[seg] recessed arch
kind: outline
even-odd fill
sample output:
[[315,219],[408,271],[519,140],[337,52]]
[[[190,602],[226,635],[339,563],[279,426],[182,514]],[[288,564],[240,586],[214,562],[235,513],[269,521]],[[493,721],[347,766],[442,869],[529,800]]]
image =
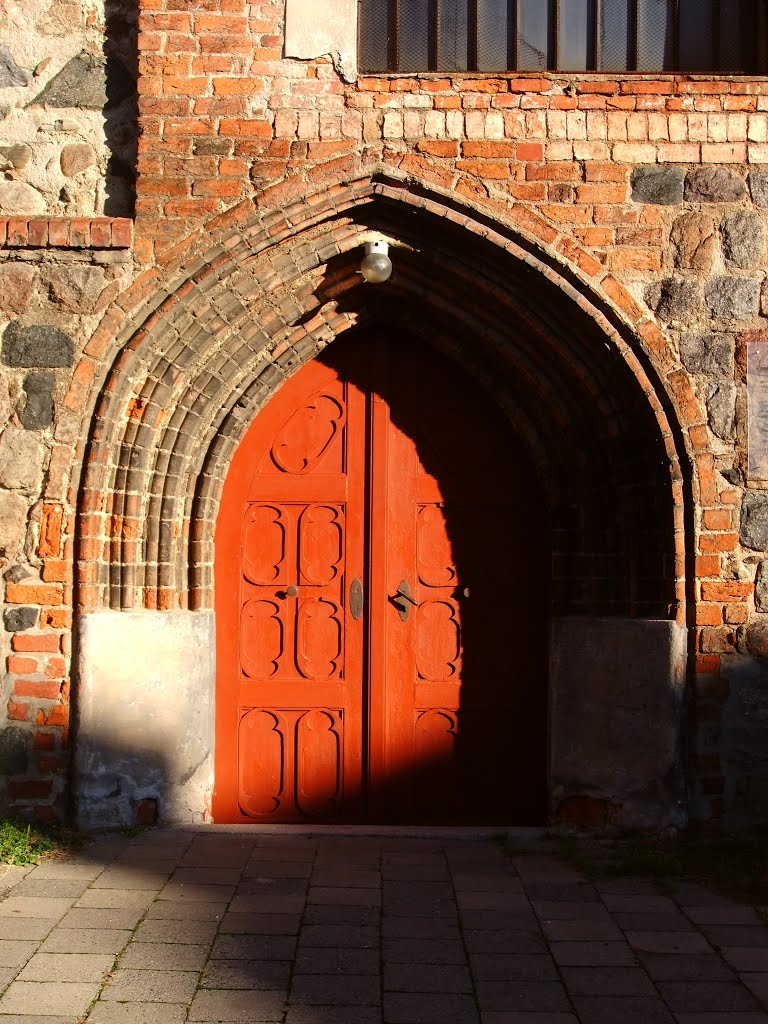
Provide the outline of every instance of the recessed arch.
[[[653,571],[667,581],[647,602],[639,596],[607,597],[603,607],[654,615],[685,600],[682,485],[693,486],[685,415],[697,412],[652,324],[639,313],[635,332],[614,302],[616,281],[606,274],[596,286],[558,252],[547,251],[506,226],[422,189],[370,178],[319,194],[307,202],[241,227],[155,300],[146,300],[134,329],[128,328],[95,404],[80,503],[79,604],[85,608],[205,608],[211,601],[212,534],[222,479],[232,453],[257,411],[291,373],[340,334],[363,323],[414,324],[476,376],[488,383],[539,461],[552,504],[560,509],[573,552],[597,525],[586,521],[565,525],[574,498],[589,484],[593,510],[620,493],[627,513],[654,505],[650,496],[664,492],[670,503],[661,513],[664,567]],[[360,237],[375,229],[395,241],[395,274],[385,290],[364,284],[358,274]],[[628,463],[638,459],[644,467],[649,503],[637,502]],[[582,606],[593,611],[602,606],[594,595]]]

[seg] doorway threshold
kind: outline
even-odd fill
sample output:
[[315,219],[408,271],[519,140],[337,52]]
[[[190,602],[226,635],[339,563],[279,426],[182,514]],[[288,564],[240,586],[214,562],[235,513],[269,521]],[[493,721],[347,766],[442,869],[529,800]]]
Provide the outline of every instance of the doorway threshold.
[[169,825],[159,830],[201,834],[219,833],[232,835],[281,836],[316,838],[406,838],[444,840],[450,839],[465,840],[481,840],[504,839],[516,843],[533,845],[546,841],[549,834],[549,827],[465,826],[375,825],[317,825],[295,824],[258,824],[242,823],[230,824],[203,823],[191,825]]

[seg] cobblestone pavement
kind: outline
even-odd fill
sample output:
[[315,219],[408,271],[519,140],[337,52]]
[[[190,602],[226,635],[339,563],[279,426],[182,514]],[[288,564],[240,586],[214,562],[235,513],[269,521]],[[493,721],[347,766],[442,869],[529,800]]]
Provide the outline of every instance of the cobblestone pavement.
[[180,1024],[184,1022],[283,1022],[287,1024],[698,1024],[768,1024],[768,932],[755,911],[697,886],[683,885],[670,899],[645,881],[584,882],[573,869],[540,852],[508,858],[498,843],[488,840],[283,834],[155,831],[133,839],[103,839],[68,861],[50,861],[32,870],[10,869],[0,881],[0,1024]]

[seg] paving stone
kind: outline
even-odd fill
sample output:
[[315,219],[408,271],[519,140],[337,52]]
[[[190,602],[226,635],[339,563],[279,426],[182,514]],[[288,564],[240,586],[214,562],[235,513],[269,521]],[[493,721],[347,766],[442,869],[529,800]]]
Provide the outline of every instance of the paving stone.
[[99,991],[99,984],[52,982],[34,982],[14,981],[0,999],[0,1014],[27,1014],[45,1017],[71,1014],[83,1016]]
[[634,912],[648,913],[649,912],[674,914],[678,912],[678,908],[674,901],[658,894],[653,895],[617,893],[606,893],[603,897],[603,901],[607,909],[611,914],[619,912],[625,913]]
[[377,889],[362,887],[358,888],[326,887],[313,885],[309,890],[307,902],[311,904],[354,905],[359,905],[371,907],[380,907],[382,900],[381,894]]
[[0,918],[35,919],[51,919],[55,920],[63,917],[75,901],[75,897],[23,897],[12,895],[0,903]]
[[163,888],[171,874],[173,868],[169,865],[162,869],[154,865],[145,870],[121,865],[116,865],[105,870],[92,884],[93,889],[151,890],[155,893]]
[[100,909],[72,908],[61,920],[61,927],[72,929],[133,929],[143,915],[143,910],[127,909]]
[[612,916],[616,924],[624,931],[641,932],[672,931],[680,932],[695,931],[695,927],[687,917],[681,913],[653,912],[646,913],[638,912],[627,913],[623,912],[615,912]]
[[98,909],[130,909],[145,910],[156,896],[156,892],[136,889],[125,890],[100,888],[89,888],[74,905],[79,908]]
[[639,931],[626,933],[627,940],[634,949],[638,951],[653,953],[680,954],[702,954],[711,952],[711,947],[703,936],[694,932],[660,932]]
[[74,982],[81,983],[96,982],[101,983],[114,964],[114,956],[110,954],[82,953],[55,953],[39,952],[33,956],[18,976],[18,981]]
[[209,947],[201,945],[140,942],[134,941],[128,946],[120,960],[120,968],[150,970],[200,971],[205,964]]
[[469,891],[478,892],[488,892],[519,893],[523,891],[522,881],[512,873],[485,872],[487,873],[454,871],[452,875],[454,886],[457,892]]
[[768,1003],[768,972],[762,973],[741,973],[740,978],[741,982],[764,1004]]
[[198,972],[135,970],[117,969],[101,993],[101,999],[123,1002],[150,1002],[173,1003],[190,1002],[196,989],[198,977]]
[[240,880],[236,887],[236,895],[247,895],[254,896],[259,895],[267,897],[286,896],[294,897],[299,896],[306,898],[307,884],[306,879],[295,879],[251,877]]
[[562,966],[635,966],[635,959],[631,949],[625,942],[572,941],[552,942],[550,946],[552,955],[556,962]]
[[674,1024],[675,1019],[661,1000],[656,998],[627,996],[619,997],[595,996],[575,996],[573,1000],[579,1019],[590,1024],[616,1024],[620,1021],[624,1024]]
[[123,1004],[99,1000],[92,1009],[88,1019],[88,1024],[182,1024],[186,1020],[187,1004],[167,1004],[131,1002]]
[[234,913],[228,912],[223,916],[220,926],[220,933],[243,934],[297,934],[299,929],[301,920],[299,913],[289,914],[247,913]]
[[762,920],[757,913],[754,908],[737,904],[721,906],[696,906],[686,908],[685,912],[687,917],[697,925],[739,925],[743,926],[756,925],[764,927]]
[[322,904],[313,904],[306,907],[303,917],[303,924],[368,925],[379,926],[381,917],[379,908],[356,905],[337,906]]
[[312,882],[315,887],[338,887],[348,889],[369,888],[367,887],[379,889],[382,879],[381,873],[377,870],[358,870],[330,869],[317,869],[312,875]]
[[290,961],[264,960],[213,960],[208,963],[201,979],[201,987],[216,989],[287,989],[292,966]]
[[465,963],[465,953],[463,945],[459,939],[418,939],[400,938],[396,939],[384,938],[383,943],[383,959],[391,963],[460,964]]
[[181,901],[156,901],[150,905],[146,915],[147,919],[191,921],[220,921],[224,916],[226,909],[226,904],[221,902],[213,903],[205,903]]
[[750,1011],[759,1008],[753,995],[743,986],[735,982],[726,982],[722,983],[701,981],[689,982],[678,981],[657,982],[660,995],[674,1012],[693,1012]]
[[134,934],[134,943],[176,943],[209,946],[214,939],[218,928],[218,921],[180,921],[144,920],[139,925]]
[[35,918],[4,918],[2,922],[2,935],[5,940],[43,940],[57,923],[57,919]]
[[4,939],[0,941],[0,968],[17,968],[23,965],[36,951],[39,943],[35,941],[9,940]]
[[173,883],[189,885],[237,885],[241,876],[241,870],[237,868],[200,868],[180,867],[173,872],[171,879]]
[[163,900],[208,903],[228,903],[235,894],[235,885],[185,884],[170,880],[161,890],[158,895],[158,900]]
[[460,995],[413,994],[407,993],[386,993],[384,997],[384,1018],[388,1024],[461,1024],[478,1024],[479,1019],[474,1001],[470,996]]
[[188,1021],[223,1022],[235,1022],[235,1024],[251,1024],[255,1022],[278,1021],[282,1020],[286,1001],[286,993],[277,991],[200,990],[196,994],[189,1012]]
[[2,1024],[81,1024],[82,1018],[81,1014],[68,1016],[49,1015],[41,1016],[37,1014],[9,1014],[2,1016]]
[[623,934],[616,924],[606,921],[585,921],[557,919],[553,920],[542,920],[541,925],[543,931],[550,940],[560,941],[577,940],[623,940]]
[[755,972],[768,971],[768,949],[747,947],[724,947],[719,951],[726,961],[739,971],[748,972]]
[[74,929],[58,927],[51,931],[40,948],[41,952],[60,953],[106,953],[117,955],[131,938],[131,932],[127,930],[115,929]]
[[457,894],[457,902],[462,913],[471,910],[523,913],[531,912],[532,908],[530,903],[525,895],[521,893],[501,893],[493,891],[466,891]]
[[[457,916],[457,906],[453,899],[415,901],[407,898],[399,899],[387,899],[385,894],[383,902],[383,912],[385,916],[404,916],[408,917],[419,916],[431,919],[449,919],[455,921]],[[476,912],[470,911],[466,913],[478,916],[485,913],[493,913],[484,911]]]
[[472,953],[497,953],[534,955],[546,952],[546,944],[543,936],[539,932],[496,929],[469,929],[464,932],[464,939],[467,950]]
[[[322,1015],[322,1024],[381,1024],[382,1016],[380,1008],[371,1006],[328,1006],[323,1008]],[[305,1006],[293,1006],[288,1009],[286,1024],[318,1024],[317,1012],[314,1008]]]
[[532,900],[532,907],[541,920],[601,920],[610,922],[612,919],[602,902]]
[[579,1024],[577,1017],[569,1013],[555,1013],[501,1012],[489,1011],[481,1014],[481,1024]]
[[53,878],[27,877],[16,885],[13,893],[14,897],[35,897],[78,898],[84,893],[90,883],[87,879],[70,878],[59,879]]
[[657,993],[649,977],[642,969],[634,967],[563,967],[562,972],[563,981],[570,995],[590,995],[621,996],[626,995],[655,997]]
[[378,947],[380,938],[379,929],[372,926],[349,927],[334,925],[311,925],[302,927],[300,941],[303,946],[319,946],[363,948]]
[[753,949],[768,948],[768,928],[761,924],[754,927],[743,925],[704,924],[700,926],[701,930],[712,944],[716,946],[743,947],[748,947]]
[[[296,956],[294,968],[297,974],[375,974],[379,972],[380,954],[378,949],[337,949],[325,947],[302,947]],[[461,958],[452,962],[464,963],[463,953]],[[428,960],[415,960],[419,963],[428,963]],[[413,962],[413,958],[409,958],[409,962]]]
[[469,974],[465,966],[424,964],[419,962],[410,964],[400,963],[384,964],[383,981],[384,991],[417,992],[471,993],[472,986]]
[[639,959],[650,977],[655,980],[728,981],[735,977],[733,971],[725,964],[721,958],[712,953],[705,955],[674,955],[645,953],[639,952]]
[[349,975],[345,976],[310,974],[303,975],[293,974],[290,995],[290,1002],[317,1005],[333,1005],[342,1002],[353,1005],[380,1005],[381,989],[379,975]]
[[559,981],[492,981],[480,980],[477,984],[476,994],[479,1007],[484,1011],[569,1012],[571,1006],[563,986]]
[[268,914],[301,916],[306,901],[304,893],[284,894],[259,893],[257,894],[241,894],[235,895],[230,904],[228,910],[230,914]]
[[251,856],[253,849],[253,841],[245,840],[232,843],[221,843],[218,837],[198,837],[193,842],[180,861],[181,867],[238,868],[244,867]]
[[31,880],[44,879],[80,879],[92,882],[104,871],[107,865],[93,862],[87,862],[68,860],[51,860],[45,861],[34,868],[27,877]]
[[243,870],[242,877],[261,877],[308,878],[312,872],[312,861],[289,861],[281,862],[257,859],[249,862]]
[[687,1013],[679,1013],[674,1016],[678,1024],[768,1024],[768,1014],[759,1011],[742,1013],[729,1011],[727,1012]]
[[477,980],[510,980],[557,981],[559,976],[553,960],[549,955],[518,955],[481,953],[470,955],[471,972]]
[[0,968],[0,993],[13,981],[17,974],[17,968]]
[[282,960],[292,959],[296,946],[296,940],[295,936],[255,935],[219,935],[215,940],[211,953],[212,958],[229,959]]

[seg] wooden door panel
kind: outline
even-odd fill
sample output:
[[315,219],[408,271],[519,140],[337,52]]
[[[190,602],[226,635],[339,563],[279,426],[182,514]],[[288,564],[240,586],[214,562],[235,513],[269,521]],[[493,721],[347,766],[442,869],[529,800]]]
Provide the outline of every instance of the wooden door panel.
[[216,820],[536,823],[544,820],[546,688],[546,589],[541,586],[544,518],[531,471],[512,432],[484,391],[448,362],[415,343],[373,337],[339,344],[297,373],[262,411],[237,451],[224,490],[216,542],[218,696],[215,812]]
[[365,469],[365,396],[354,383],[341,379],[335,371],[315,361],[290,380],[259,415],[236,452],[224,487],[216,539],[217,635],[218,672],[214,816],[221,821],[267,820],[274,821],[338,820],[345,814],[358,815],[362,776],[362,623],[349,614],[348,599],[351,579],[363,577],[363,536]]

